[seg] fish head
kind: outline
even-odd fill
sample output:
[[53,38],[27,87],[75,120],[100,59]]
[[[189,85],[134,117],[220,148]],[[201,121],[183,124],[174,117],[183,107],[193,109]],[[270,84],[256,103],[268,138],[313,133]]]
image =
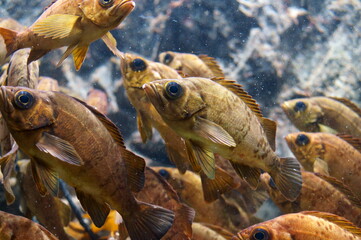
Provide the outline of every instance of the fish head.
[[86,18],[96,25],[106,28],[110,30],[118,26],[133,10],[135,6],[135,2],[131,0],[84,0],[78,5],[83,12]]
[[57,113],[53,107],[53,103],[46,92],[39,91],[23,87],[16,87],[2,86],[0,93],[0,110],[10,130],[21,131],[38,129],[47,126],[51,125],[55,120]]
[[270,220],[259,224],[254,225],[243,230],[237,233],[238,234],[231,239],[234,240],[276,240],[274,239],[281,240],[293,240],[292,235],[288,232],[286,228],[274,220]]
[[206,107],[206,105],[202,98],[201,94],[202,92],[198,90],[198,86],[191,81],[187,79],[165,79],[161,80],[155,81],[142,85],[148,98],[165,121],[178,121],[191,119],[193,117],[200,111]]
[[296,127],[302,131],[315,132],[319,131],[318,124],[322,118],[322,109],[316,104],[314,104],[310,98],[298,98],[300,99],[295,99],[284,102],[281,106],[283,110],[291,121]]
[[169,66],[174,69],[179,70],[183,69],[182,68],[182,61],[181,63],[179,56],[181,55],[178,53],[173,52],[169,51],[166,51],[168,52],[164,52],[159,55],[159,61],[164,64]]
[[305,169],[309,171],[313,171],[313,164],[317,158],[323,158],[324,151],[324,147],[320,140],[318,133],[312,133],[301,132],[297,133],[293,133],[286,135],[285,139],[290,149]]

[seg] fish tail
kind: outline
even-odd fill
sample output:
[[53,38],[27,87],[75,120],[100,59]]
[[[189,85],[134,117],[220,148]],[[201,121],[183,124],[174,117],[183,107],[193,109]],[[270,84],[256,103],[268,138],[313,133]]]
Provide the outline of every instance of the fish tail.
[[138,202],[139,206],[138,210],[134,212],[130,215],[126,217],[124,215],[124,222],[126,226],[128,232],[131,239],[138,240],[154,240],[161,239],[167,232],[171,227],[173,223],[174,219],[174,213],[167,209],[157,206],[141,202]]
[[276,185],[284,197],[291,201],[296,200],[300,193],[302,186],[302,179],[299,162],[294,158],[281,158],[281,167],[276,170],[271,172],[270,174]]
[[7,56],[8,56],[17,50],[16,41],[16,40],[18,33],[9,29],[4,28],[0,28],[0,34],[4,39],[4,41],[6,45],[7,52]]

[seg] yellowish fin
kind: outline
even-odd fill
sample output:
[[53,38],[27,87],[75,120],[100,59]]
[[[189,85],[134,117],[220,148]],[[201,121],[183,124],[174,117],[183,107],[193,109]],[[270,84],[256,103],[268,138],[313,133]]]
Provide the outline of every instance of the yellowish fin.
[[117,44],[116,40],[112,35],[110,32],[107,32],[102,38],[103,41],[106,45],[112,52],[115,55],[121,58],[122,58],[123,54],[117,49]]
[[207,56],[209,55],[198,55],[198,56],[208,67],[212,72],[214,75],[214,77],[224,77],[224,74],[222,70],[215,59],[212,57]]
[[313,169],[314,172],[320,173],[324,175],[329,176],[329,172],[328,163],[325,161],[319,158],[316,158],[314,162]]
[[9,29],[4,28],[0,28],[0,34],[3,38],[5,42],[7,51],[7,56],[8,56],[17,50],[16,41],[17,35],[18,33]]
[[215,161],[214,154],[211,152],[201,147],[194,144],[192,144],[192,148],[194,153],[195,159],[196,159],[198,164],[201,168],[204,173],[208,178],[213,179],[215,178]]
[[146,118],[140,113],[138,111],[137,118],[137,123],[138,129],[140,133],[142,140],[143,143],[145,143],[152,138],[152,126],[150,121]]
[[38,35],[47,38],[58,39],[62,39],[68,37],[68,36],[80,33],[80,29],[77,29],[76,26],[77,22],[81,20],[81,17],[75,15],[63,14],[55,14],[50,16],[35,23],[33,27],[33,32]]
[[328,126],[322,124],[318,124],[320,131],[321,132],[335,134],[339,133],[334,129]]
[[84,45],[86,46],[78,46],[74,49],[72,53],[76,70],[78,71],[81,67],[85,59],[86,55],[86,54],[88,50],[89,45]]

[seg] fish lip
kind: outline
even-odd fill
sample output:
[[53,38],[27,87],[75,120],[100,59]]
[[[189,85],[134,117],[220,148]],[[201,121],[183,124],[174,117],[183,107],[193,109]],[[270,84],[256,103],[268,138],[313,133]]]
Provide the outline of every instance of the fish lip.
[[124,19],[127,16],[132,12],[136,5],[134,1],[132,0],[125,0],[120,4],[116,6],[111,10],[110,15],[112,16],[116,15],[119,9],[122,8],[123,8],[120,15],[120,19]]
[[145,85],[144,83],[142,87],[151,103],[155,106],[154,102],[155,103],[161,104],[160,105],[163,110],[165,108],[165,104],[158,91],[157,90],[155,85],[151,83],[146,83]]

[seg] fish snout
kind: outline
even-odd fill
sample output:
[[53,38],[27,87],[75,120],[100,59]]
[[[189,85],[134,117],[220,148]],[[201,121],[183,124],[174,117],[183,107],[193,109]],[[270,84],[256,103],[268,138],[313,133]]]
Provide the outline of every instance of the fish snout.
[[0,108],[7,113],[11,113],[15,110],[13,105],[9,97],[8,91],[11,91],[6,88],[8,87],[2,86],[1,85],[1,89],[0,94],[1,94],[0,98],[1,104],[2,106]]
[[119,15],[117,16],[122,16],[122,18],[124,18],[130,14],[132,12],[136,5],[134,1],[132,0],[124,0],[119,4],[115,6],[114,7],[111,11],[110,14],[112,16]]

